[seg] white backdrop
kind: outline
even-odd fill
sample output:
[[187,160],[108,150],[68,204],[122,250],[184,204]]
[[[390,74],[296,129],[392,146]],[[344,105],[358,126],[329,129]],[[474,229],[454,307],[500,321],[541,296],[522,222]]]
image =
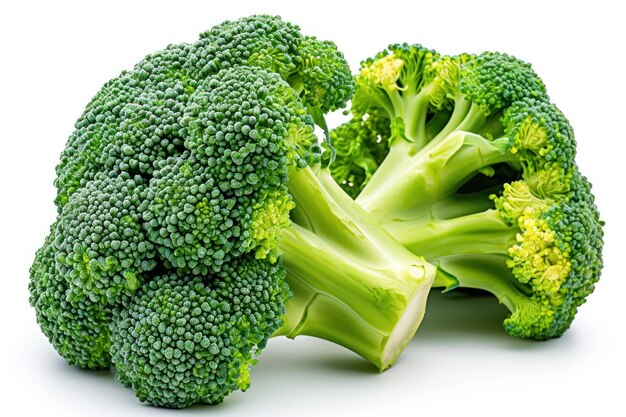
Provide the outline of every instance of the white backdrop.
[[[583,173],[593,182],[598,205],[606,224],[605,274],[565,337],[542,343],[517,340],[504,334],[499,325],[506,312],[493,298],[453,299],[433,293],[424,324],[395,366],[380,375],[356,356],[336,346],[306,338],[291,341],[283,338],[271,340],[252,376],[252,387],[245,393],[235,393],[219,407],[196,407],[179,414],[303,416],[332,415],[376,416],[385,415],[543,415],[620,414],[626,369],[623,300],[626,287],[623,277],[623,183],[625,68],[623,41],[626,37],[619,2],[522,2],[482,1],[402,2],[398,0],[370,2],[312,1],[307,2],[201,1],[110,1],[102,2],[35,1],[3,2],[0,8],[1,59],[0,64],[0,130],[2,153],[0,168],[0,254],[3,268],[0,301],[1,415],[87,416],[174,415],[172,411],[143,406],[107,372],[86,372],[66,366],[39,331],[27,299],[28,269],[54,215],[53,169],[77,116],[103,83],[151,52],[173,43],[194,41],[198,33],[222,21],[254,13],[278,14],[301,26],[304,33],[335,41],[356,71],[359,62],[392,42],[420,43],[443,53],[501,50],[533,63],[553,100],[572,121],[579,144],[578,162]],[[341,115],[329,118],[331,124],[337,124]]]

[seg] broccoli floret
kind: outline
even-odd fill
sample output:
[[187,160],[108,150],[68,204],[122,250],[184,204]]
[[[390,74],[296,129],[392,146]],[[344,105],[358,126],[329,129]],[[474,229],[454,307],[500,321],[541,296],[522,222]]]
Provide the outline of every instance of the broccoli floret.
[[196,44],[175,45],[147,57],[132,70],[108,82],[90,103],[79,120],[57,167],[57,222],[31,268],[31,303],[35,306],[43,332],[70,363],[85,367],[116,367],[118,380],[135,391],[139,399],[160,406],[177,408],[199,403],[218,403],[234,390],[249,387],[249,371],[271,335],[312,335],[336,342],[362,355],[380,369],[390,366],[415,332],[423,315],[428,291],[434,279],[435,268],[402,246],[341,190],[321,163],[327,159],[314,132],[315,124],[325,128],[323,113],[344,105],[355,89],[348,65],[333,43],[301,35],[297,27],[271,16],[255,16],[222,24],[203,34]]
[[143,215],[150,239],[157,243],[162,257],[176,268],[200,274],[217,272],[233,258],[248,252],[256,253],[258,257],[265,257],[276,244],[280,236],[280,229],[289,223],[289,210],[293,207],[286,188],[288,166],[295,164],[307,164],[303,157],[316,142],[311,126],[304,123],[310,118],[293,90],[277,74],[241,67],[209,76],[189,100],[187,109],[181,121],[186,151],[176,158],[166,160],[155,174],[148,188],[148,211]]
[[70,285],[70,271],[56,260],[57,250],[54,243],[57,235],[58,222],[54,222],[43,246],[38,250],[30,270],[29,290],[30,294],[29,303],[35,308],[37,320],[42,331],[59,354],[71,365],[93,369],[102,369],[110,367],[110,334],[109,325],[113,316],[113,309],[102,306],[85,298],[71,301],[66,298]]
[[[386,116],[376,109],[371,109],[368,114],[358,118],[354,118],[330,132],[330,141],[337,154],[331,168],[332,176],[343,189],[355,199],[389,152],[389,139],[391,135],[391,127]],[[347,137],[350,140],[342,140]]]
[[[381,137],[389,136],[388,149],[383,161],[354,183],[354,190],[362,189],[356,200],[407,247],[440,268],[435,286],[480,288],[491,292],[513,312],[504,324],[506,331],[515,336],[539,339],[558,337],[570,326],[578,308],[592,291],[602,268],[602,225],[588,182],[579,172],[575,162],[575,141],[570,123],[548,97],[544,84],[528,64],[505,54],[487,52],[479,55],[442,56],[419,45],[395,45],[364,62],[356,79],[357,87],[352,104],[353,119],[332,134],[337,149],[354,147],[350,155],[358,156],[380,151],[380,147],[354,136],[350,126],[367,123],[372,114],[386,119],[385,128],[379,130]],[[343,176],[341,160],[349,158],[338,152],[338,179]],[[368,157],[349,162],[355,165],[370,163]]]
[[188,276],[171,273],[156,277],[140,289],[135,297],[121,310],[112,327],[112,355],[119,381],[132,388],[140,400],[159,406],[180,408],[199,403],[216,404],[222,402],[226,395],[236,389],[246,390],[250,384],[249,369],[256,361],[256,350],[263,348],[267,340],[280,324],[289,290],[284,281],[284,271],[276,264],[246,256],[232,262],[217,277]]
[[142,226],[140,215],[145,206],[145,184],[141,177],[132,178],[125,172],[116,177],[109,177],[101,173],[96,174],[95,179],[88,182],[71,196],[60,217],[55,235],[56,259],[68,272],[68,278],[71,283],[69,291],[66,295],[68,300],[75,301],[87,298],[92,302],[103,304],[119,304],[124,295],[131,295],[145,280],[145,276],[156,267],[155,252],[155,245],[147,239]]

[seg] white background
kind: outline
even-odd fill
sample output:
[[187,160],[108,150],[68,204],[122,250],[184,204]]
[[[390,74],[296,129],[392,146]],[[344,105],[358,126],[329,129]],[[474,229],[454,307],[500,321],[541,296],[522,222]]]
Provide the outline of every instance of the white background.
[[[0,300],[0,384],[0,415],[97,416],[213,414],[225,416],[406,415],[582,415],[622,415],[626,350],[624,321],[624,168],[626,73],[623,42],[626,36],[620,2],[552,2],[410,1],[347,2],[314,0],[303,2],[172,1],[124,2],[6,1],[0,7],[0,150],[0,253],[2,264]],[[77,117],[102,84],[153,51],[172,43],[195,41],[198,33],[224,20],[260,12],[278,14],[302,27],[304,33],[335,41],[356,71],[359,62],[392,42],[420,43],[444,53],[504,51],[531,62],[545,82],[552,98],[573,123],[579,144],[578,164],[593,183],[598,205],[606,223],[605,270],[601,281],[580,312],[571,329],[560,339],[542,343],[517,340],[503,333],[499,324],[507,312],[492,298],[473,299],[432,296],[424,324],[395,366],[380,375],[360,358],[334,345],[306,338],[290,341],[284,338],[271,340],[252,376],[252,387],[245,393],[236,393],[218,407],[202,406],[183,411],[162,410],[142,405],[107,372],[88,372],[66,366],[39,331],[27,300],[28,267],[54,216],[54,166]]]

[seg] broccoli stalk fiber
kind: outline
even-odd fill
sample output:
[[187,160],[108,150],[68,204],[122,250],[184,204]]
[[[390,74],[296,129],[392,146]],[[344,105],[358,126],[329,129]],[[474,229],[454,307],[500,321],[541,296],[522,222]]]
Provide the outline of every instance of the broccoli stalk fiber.
[[318,167],[301,169],[292,169],[289,176],[289,189],[296,205],[291,214],[292,225],[285,229],[278,247],[286,274],[286,280],[295,295],[286,304],[285,324],[276,332],[291,337],[309,335],[332,341],[353,350],[383,370],[392,364],[416,331],[424,314],[427,296],[435,275],[435,268],[410,252],[397,242],[343,191],[333,180],[328,170]]

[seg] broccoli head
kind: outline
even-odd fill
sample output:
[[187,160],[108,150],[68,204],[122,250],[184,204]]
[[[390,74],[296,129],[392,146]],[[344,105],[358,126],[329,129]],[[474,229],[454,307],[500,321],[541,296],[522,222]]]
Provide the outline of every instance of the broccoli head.
[[202,34],[197,43],[174,45],[146,57],[135,68],[106,83],[86,107],[62,154],[56,178],[58,218],[31,268],[30,293],[42,331],[68,363],[90,368],[115,367],[117,379],[134,390],[139,399],[159,406],[178,408],[198,403],[218,404],[233,390],[249,387],[249,370],[272,335],[311,335],[339,343],[383,369],[390,366],[417,330],[436,268],[398,243],[336,184],[321,163],[327,159],[314,133],[315,123],[325,129],[324,113],[345,105],[355,88],[347,63],[333,43],[301,35],[297,27],[271,16],[253,16],[224,23]]

